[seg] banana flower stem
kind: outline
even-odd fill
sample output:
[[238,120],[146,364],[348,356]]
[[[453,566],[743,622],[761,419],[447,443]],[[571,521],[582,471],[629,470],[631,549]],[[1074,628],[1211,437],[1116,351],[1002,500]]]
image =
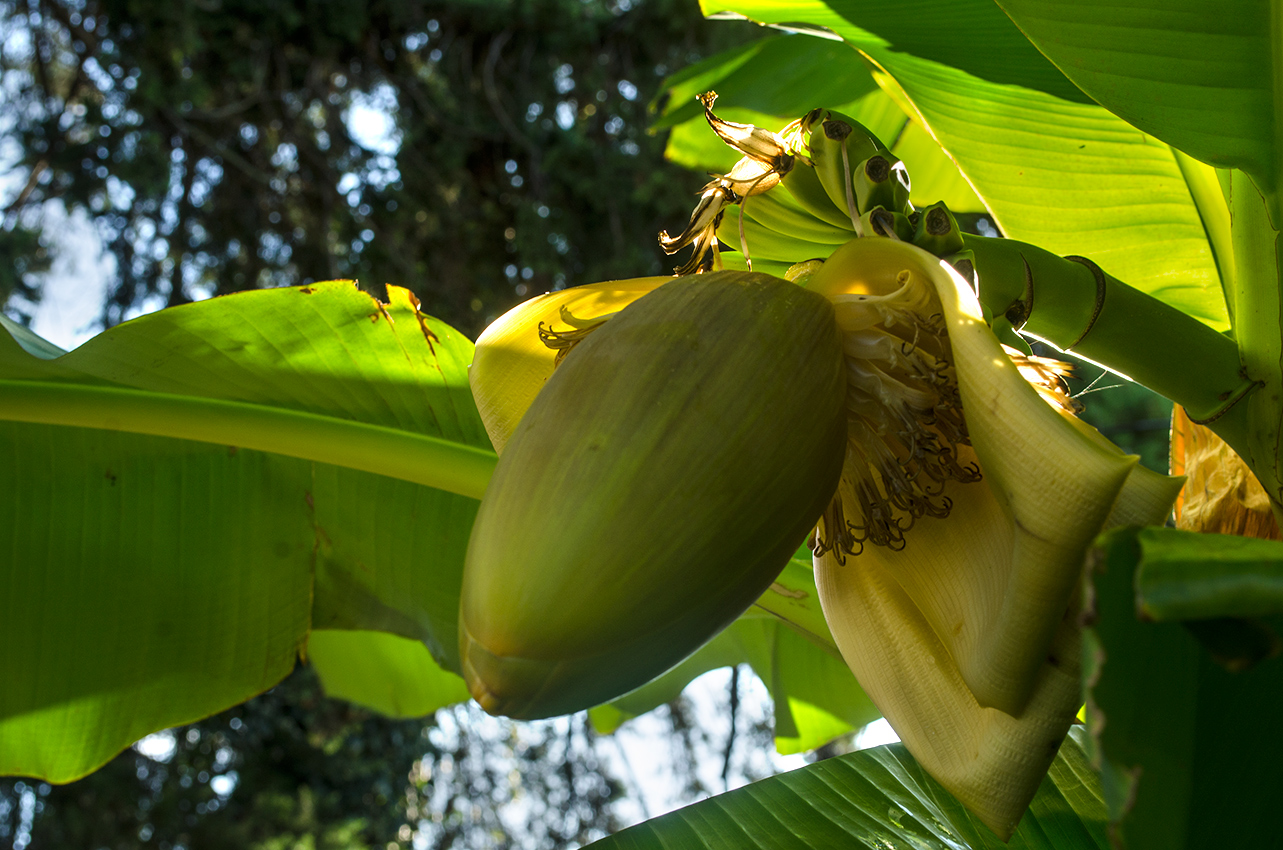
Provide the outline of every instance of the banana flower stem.
[[1061,257],[1032,245],[1012,240],[965,235],[966,249],[973,250],[980,283],[980,299],[987,313],[1026,334],[1044,340],[1064,351],[1097,363],[1143,385],[1185,407],[1191,419],[1209,426],[1242,454],[1246,436],[1246,418],[1238,404],[1262,384],[1245,374],[1236,342],[1194,318],[1110,276],[1092,261],[1081,257]]
[[1283,250],[1278,223],[1271,218],[1271,193],[1264,192],[1246,175],[1236,169],[1230,176],[1230,203],[1235,274],[1234,299],[1235,334],[1246,374],[1263,384],[1265,390],[1253,394],[1244,407],[1246,442],[1242,447],[1225,437],[1256,475],[1270,496],[1276,519],[1283,523],[1283,459],[1280,455],[1279,435],[1283,430],[1283,321],[1280,316],[1283,286]]

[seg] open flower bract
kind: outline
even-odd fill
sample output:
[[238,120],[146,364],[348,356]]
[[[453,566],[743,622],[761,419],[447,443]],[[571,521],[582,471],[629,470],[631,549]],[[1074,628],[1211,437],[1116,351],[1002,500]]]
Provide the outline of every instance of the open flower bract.
[[[1109,522],[1155,523],[1163,521],[1181,482],[1145,470],[1086,425],[1047,404],[1024,378],[986,325],[970,285],[934,256],[904,243],[873,238],[853,241],[834,254],[807,284],[834,300],[849,354],[863,329],[893,321],[897,309],[936,314],[947,333],[949,362],[955,371],[969,443],[953,447],[957,465],[978,464],[982,481],[945,480],[935,497],[949,503],[948,519],[927,518],[913,528],[902,547],[867,546],[854,558],[833,549],[816,558],[817,581],[829,626],[855,676],[923,766],[1001,836],[1009,836],[1039,784],[1080,704],[1077,592],[1087,546]],[[861,505],[855,490],[866,474],[859,451],[850,451],[839,494],[847,505]]]

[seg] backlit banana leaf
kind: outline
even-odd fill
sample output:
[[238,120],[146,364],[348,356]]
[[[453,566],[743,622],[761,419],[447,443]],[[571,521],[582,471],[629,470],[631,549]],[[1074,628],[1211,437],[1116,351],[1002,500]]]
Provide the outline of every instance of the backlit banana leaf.
[[359,703],[390,717],[423,717],[444,706],[470,699],[462,678],[438,667],[422,642],[381,631],[346,631],[317,629],[310,634],[307,647],[307,657],[322,679],[327,695]]
[[[447,669],[456,665],[458,591],[464,546],[493,455],[465,382],[473,346],[456,331],[420,314],[410,292],[390,287],[391,303],[383,306],[348,282],[244,293],[155,313],[111,329],[65,355],[24,330],[0,334],[0,578],[0,771],[65,781],[84,775],[145,734],[219,711],[271,686],[291,670],[312,628],[381,630],[424,644]],[[350,683],[361,659],[334,633],[315,653],[327,677]],[[429,701],[458,699],[457,679],[439,672]],[[462,495],[422,483],[439,472],[439,485],[475,493]],[[414,480],[321,462],[331,455],[340,462]]]
[[597,850],[698,850],[731,850],[837,848],[947,850],[1105,850],[1110,846],[1105,834],[1106,810],[1099,782],[1083,750],[1083,734],[1075,730],[1064,744],[1010,843],[1004,844],[923,772],[901,744],[893,744],[830,759],[711,798],[625,830],[589,846]]
[[862,57],[842,42],[795,36],[768,38],[715,55],[665,80],[665,107],[653,129],[673,128],[665,151],[669,159],[690,168],[725,173],[740,156],[710,132],[697,96],[710,89],[719,92],[718,115],[729,120],[754,124],[776,130],[818,105],[832,108],[856,118],[884,141],[908,165],[913,181],[912,202],[923,206],[943,199],[955,212],[980,212],[985,208],[955,166],[924,130],[879,89]]
[[1176,152],[1094,103],[1028,42],[1014,24],[989,0],[919,0],[906,4],[769,0],[702,0],[705,13],[732,12],[760,22],[792,29],[837,34],[871,60],[880,86],[916,118],[956,164],[1007,235],[1058,253],[1087,255],[1113,275],[1220,330],[1229,326],[1215,255]]
[[1043,0],[998,0],[1000,5],[1033,43],[1088,95],[1129,123],[1209,164],[1247,171],[1265,194],[1276,194],[1283,139],[1274,119],[1280,88],[1277,18],[1276,4],[1252,0],[1207,3],[1200,0],[1143,0],[1122,5],[1103,3],[1060,3]]
[[589,712],[598,732],[610,733],[626,720],[645,713],[676,698],[691,680],[711,670],[748,663],[770,691],[775,707],[775,737],[777,750],[785,755],[814,749],[842,734],[862,727],[880,716],[842,660],[820,610],[809,549],[794,557],[774,584],[746,614],[671,671],[627,695]]

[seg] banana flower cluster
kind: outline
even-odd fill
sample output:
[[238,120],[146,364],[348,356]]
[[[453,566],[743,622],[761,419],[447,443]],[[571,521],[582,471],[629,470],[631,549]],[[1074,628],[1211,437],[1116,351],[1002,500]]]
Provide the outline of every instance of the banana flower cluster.
[[709,125],[726,144],[744,154],[727,174],[711,174],[712,180],[700,190],[700,199],[686,227],[674,237],[664,231],[659,234],[661,249],[671,255],[689,245],[694,247],[688,261],[675,269],[676,274],[683,275],[710,270],[718,266],[718,245],[716,231],[728,206],[741,203],[750,196],[764,194],[777,186],[783,177],[791,171],[798,157],[804,158],[801,141],[809,132],[811,123],[818,111],[792,123],[778,133],[751,125],[725,121],[711,111],[718,95],[711,91],[699,96]]
[[[538,563],[547,576],[521,576],[521,551],[497,565],[503,546],[531,547],[529,534],[508,538],[502,517],[476,522],[464,577],[460,648],[470,689],[485,708],[529,717],[587,707],[645,683],[654,668],[630,678],[600,645],[639,645],[666,659],[687,654],[765,590],[793,547],[810,534],[821,603],[844,660],[916,759],[999,836],[1010,837],[1080,706],[1079,590],[1086,547],[1106,526],[1164,522],[1181,481],[1148,471],[1074,416],[1052,364],[1011,355],[990,332],[970,283],[931,254],[888,237],[849,241],[806,279],[771,285],[799,288],[829,304],[794,333],[836,339],[794,351],[775,337],[782,358],[805,366],[792,374],[753,354],[761,308],[726,314],[717,338],[742,338],[743,346],[716,349],[723,362],[672,400],[660,435],[639,432],[646,422],[617,421],[627,460],[633,475],[611,492],[575,491],[574,504],[560,504],[561,483],[542,488],[540,505],[513,509],[521,495],[486,493],[481,516],[525,510],[524,528],[544,511],[550,524],[535,530],[568,552],[566,564]],[[520,305],[481,335],[471,373],[473,392],[500,457],[562,481],[573,472],[508,438],[559,414],[535,398],[558,385],[559,373],[575,366],[574,391],[557,388],[561,410],[619,396],[611,375],[625,359],[667,357],[673,371],[705,354],[695,345],[675,359],[614,328],[659,293],[704,277],[644,278],[557,291]],[[751,432],[770,433],[773,444],[746,461],[768,472],[753,479],[791,492],[786,504],[756,514],[752,498],[723,511],[716,482],[744,474],[715,448],[718,432],[738,441]],[[706,495],[708,507],[664,514],[677,541],[716,540],[676,581],[655,559],[681,558],[674,547],[626,536],[616,524],[593,524],[598,509],[643,523],[667,507],[655,480],[682,498]],[[666,577],[621,604],[610,588],[655,571]],[[511,586],[536,586],[542,579],[592,592],[512,595]],[[721,421],[706,400],[771,399],[758,407],[733,405],[735,421]],[[673,455],[664,445],[667,435],[698,433],[707,443]],[[664,321],[680,325],[704,303],[694,296]],[[739,587],[710,607],[707,587]],[[595,431],[565,435],[572,442],[610,441]],[[841,422],[838,450],[828,448],[832,415]],[[755,563],[740,572],[717,551]],[[726,285],[766,286],[752,274]],[[708,427],[682,429],[691,417],[708,417]],[[549,635],[558,635],[557,658],[548,658]],[[596,455],[581,445],[573,463]],[[794,396],[808,408],[782,410]],[[651,627],[647,610],[666,611]],[[772,553],[759,565],[753,548]],[[619,578],[599,574],[609,564]]]

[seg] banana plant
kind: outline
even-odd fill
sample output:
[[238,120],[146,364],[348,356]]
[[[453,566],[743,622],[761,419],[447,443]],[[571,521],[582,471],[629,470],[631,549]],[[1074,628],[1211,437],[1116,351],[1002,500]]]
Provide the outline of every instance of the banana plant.
[[[780,745],[802,748],[884,713],[905,745],[810,768],[612,837],[617,846],[775,847],[839,845],[1094,847],[1269,846],[1269,776],[1283,745],[1269,709],[1283,694],[1275,619],[1283,612],[1283,544],[1161,528],[1182,481],[1145,470],[1074,416],[1060,362],[1033,354],[1031,338],[1101,364],[1172,399],[1246,465],[1276,519],[1283,504],[1279,231],[1279,9],[1242,0],[1230,11],[1158,0],[1116,11],[1007,0],[926,0],[913,16],[889,7],[745,0],[704,9],[751,18],[781,33],[676,75],[664,114],[675,159],[714,171],[686,228],[660,241],[670,253],[691,249],[676,277],[612,282],[541,296],[505,315],[474,344],[422,313],[410,293],[391,286],[387,305],[342,282],[232,296],[143,316],[66,353],[9,322],[0,340],[1,492],[0,771],[69,781],[149,732],[218,711],[274,684],[304,655],[332,692],[395,714],[422,714],[471,694],[488,710],[532,717],[588,708],[603,728],[648,709],[705,668],[748,660],[773,690]],[[1008,238],[964,234],[954,213],[985,211]],[[1066,736],[1085,697],[1087,729]],[[823,92],[771,81],[821,79]]]

